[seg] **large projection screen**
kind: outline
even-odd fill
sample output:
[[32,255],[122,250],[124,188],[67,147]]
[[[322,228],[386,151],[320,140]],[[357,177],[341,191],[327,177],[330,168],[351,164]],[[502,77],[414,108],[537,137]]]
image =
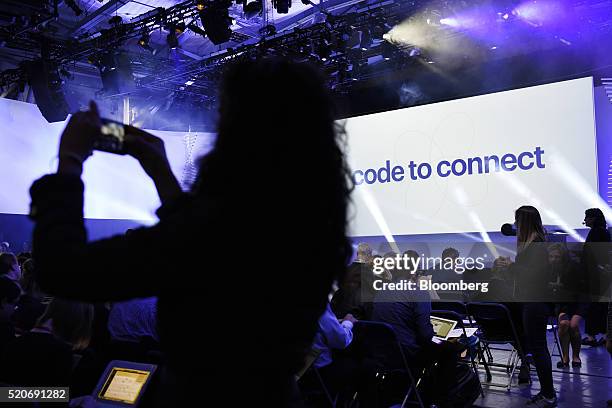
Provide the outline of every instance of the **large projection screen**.
[[[574,80],[351,118],[346,121],[349,160],[357,184],[353,197],[351,236],[377,236],[497,231],[503,222],[513,222],[514,210],[524,204],[534,205],[540,210],[544,223],[572,229],[580,228],[585,208],[585,191],[597,192],[597,158],[592,78]],[[496,171],[493,155],[501,159],[507,154],[505,166]],[[489,173],[485,171],[485,157],[490,159]],[[458,159],[454,173],[448,173],[453,162]],[[419,175],[418,165],[428,163],[432,174],[424,164]],[[483,165],[480,172],[478,157]],[[467,168],[464,175],[462,160]],[[474,172],[469,174],[470,163]]]
[[[592,78],[585,78],[563,82],[352,118],[346,121],[348,158],[352,170],[370,177],[376,172],[377,181],[369,184],[356,174],[358,184],[353,194],[350,231],[353,237],[498,231],[501,223],[513,221],[513,212],[519,205],[530,204],[540,208],[544,223],[580,229],[585,208],[592,206],[584,192],[597,192],[597,161]],[[29,187],[36,178],[55,170],[59,137],[65,123],[48,124],[34,105],[0,98],[0,119],[4,125],[0,140],[0,214],[27,214],[29,209]],[[85,166],[85,214],[86,218],[133,220],[152,224],[159,201],[153,185],[133,159],[104,153],[95,153]],[[507,154],[519,155],[532,152],[532,160],[522,160],[524,168],[468,174],[440,176],[435,166],[441,162],[498,156],[500,160]],[[186,143],[184,133],[154,132],[165,140],[172,169],[180,179],[183,172],[189,145],[194,159],[210,149],[215,135],[199,133],[194,144]],[[413,180],[410,173],[411,161],[415,170],[425,163],[432,167],[432,174]],[[534,152],[540,148],[539,167]],[[387,162],[391,174],[385,177]]]
[[[57,167],[57,155],[60,137],[66,123],[48,123],[41,115],[36,105],[0,98],[0,120],[3,124],[3,130],[0,136],[0,214],[28,214],[30,201],[29,188],[34,180],[48,173],[54,172]],[[100,152],[96,152],[85,162],[83,178],[85,185],[85,204],[84,213],[86,218],[95,219],[133,220],[145,224],[150,224],[156,221],[155,211],[160,204],[154,185],[134,158]],[[187,163],[194,162],[212,147],[215,135],[208,133],[199,133],[150,131],[164,140],[167,153],[173,172],[181,180]]]

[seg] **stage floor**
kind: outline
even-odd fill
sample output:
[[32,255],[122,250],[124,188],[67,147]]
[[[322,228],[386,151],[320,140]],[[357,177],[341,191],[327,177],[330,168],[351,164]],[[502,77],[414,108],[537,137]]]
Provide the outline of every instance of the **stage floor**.
[[[559,353],[555,345],[552,333],[548,331],[548,345],[552,355],[554,385],[558,396],[558,407],[576,408],[581,407],[606,407],[606,401],[612,398],[612,365],[610,357],[604,346],[596,347],[583,346],[581,353],[582,368],[560,370],[556,368],[556,364],[560,360]],[[490,386],[485,382],[484,369],[480,369],[481,379],[486,396],[476,400],[475,407],[508,408],[523,407],[531,395],[535,395],[540,389],[535,368],[531,366],[532,385],[518,385],[518,372],[514,376],[511,389],[507,392],[505,388]],[[492,383],[507,383],[508,376],[504,372],[494,370]],[[506,363],[508,354],[502,351],[494,350],[492,352],[495,362]]]

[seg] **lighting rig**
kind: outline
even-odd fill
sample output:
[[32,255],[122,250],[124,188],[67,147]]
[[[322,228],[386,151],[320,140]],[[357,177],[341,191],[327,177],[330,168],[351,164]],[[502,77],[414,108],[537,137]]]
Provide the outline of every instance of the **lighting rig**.
[[[382,21],[389,26],[397,24],[417,10],[415,2],[382,2],[355,8],[354,12],[336,16],[327,13],[323,22],[303,28],[296,28],[290,31],[270,32],[258,41],[244,34],[228,31],[232,19],[224,18],[224,27],[211,27],[206,13],[224,15],[229,5],[229,0],[189,0],[166,9],[158,8],[127,22],[116,21],[110,28],[82,36],[78,40],[70,43],[48,40],[49,57],[59,65],[80,61],[88,61],[95,64],[110,49],[120,49],[127,40],[135,38],[141,48],[150,50],[149,33],[159,29],[170,29],[170,36],[178,32],[171,27],[185,27],[185,22],[191,21],[187,29],[199,18],[204,28],[198,34],[207,36],[214,44],[228,40],[239,44],[249,40],[250,44],[225,49],[209,55],[201,60],[179,65],[157,64],[159,58],[146,57],[156,69],[136,82],[137,87],[172,92],[198,93],[203,97],[211,97],[213,86],[197,86],[197,84],[208,84],[218,77],[224,66],[235,60],[259,57],[263,55],[289,57],[298,61],[309,61],[319,65],[330,75],[332,88],[339,89],[343,86],[348,86],[356,79],[368,77],[367,60],[385,52],[385,62],[390,64],[396,61],[388,57],[394,53],[381,38],[376,38],[371,28]],[[351,34],[359,31],[361,38],[356,47],[350,45]],[[0,87],[13,79],[13,75],[0,74]],[[173,40],[172,46],[178,46]]]

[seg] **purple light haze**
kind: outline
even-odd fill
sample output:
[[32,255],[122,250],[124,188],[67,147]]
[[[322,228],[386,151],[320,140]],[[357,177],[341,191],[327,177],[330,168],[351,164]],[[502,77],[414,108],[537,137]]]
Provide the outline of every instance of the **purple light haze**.
[[513,10],[513,15],[533,26],[554,25],[562,23],[567,19],[568,15],[565,8],[560,1],[548,0],[533,0],[522,3]]

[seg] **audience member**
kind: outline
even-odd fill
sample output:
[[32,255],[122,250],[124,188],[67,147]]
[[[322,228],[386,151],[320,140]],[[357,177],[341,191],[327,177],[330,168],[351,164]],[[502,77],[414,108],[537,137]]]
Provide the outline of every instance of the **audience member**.
[[93,309],[90,305],[63,300],[55,298],[47,307],[46,311],[32,330],[7,344],[0,358],[0,381],[17,386],[69,386],[74,361],[73,356],[73,350],[81,350],[87,347],[91,333],[91,326],[93,315]]
[[8,251],[4,253],[0,253],[0,277],[5,277],[19,283],[21,276],[21,270],[16,256]]
[[[369,319],[371,312],[371,301],[372,295],[368,284],[371,280],[373,259],[371,249],[367,243],[359,243],[357,249],[357,256],[354,262],[350,264],[345,273],[338,283],[338,289],[334,294],[331,301],[331,307],[336,316],[341,318],[349,313],[359,319]],[[362,285],[366,282],[366,288]]]
[[134,299],[126,301],[113,303],[108,318],[108,329],[112,340],[131,341],[138,342],[144,339],[151,339],[155,341],[159,341],[157,326],[157,298],[151,296],[150,298]]
[[607,263],[608,250],[606,246],[601,243],[611,243],[611,237],[602,211],[597,208],[592,208],[585,211],[584,225],[590,229],[583,248],[582,259],[582,266],[587,277],[587,291],[592,297],[594,301],[590,303],[586,312],[585,321],[585,331],[586,335],[582,342],[583,345],[594,346],[604,345],[605,341],[604,337],[597,339],[597,334],[605,332],[607,303],[602,302],[599,298],[605,290],[608,285],[602,284],[602,277],[600,265]]
[[529,300],[523,306],[523,323],[527,348],[532,355],[541,387],[541,391],[533,397],[528,405],[539,407],[554,407],[557,403],[556,393],[553,386],[551,357],[547,345],[546,331],[549,316],[553,313],[551,304],[537,299],[546,299],[549,291],[549,276],[548,253],[546,247],[542,244],[545,240],[545,233],[539,212],[534,206],[522,206],[515,211],[515,223],[517,230],[517,252],[516,261],[511,267],[516,279],[515,294],[518,299]]
[[[80,178],[84,161],[91,155],[95,137],[99,135],[100,120],[94,103],[90,111],[73,114],[60,141],[58,174],[48,175],[32,184],[31,216],[35,222],[32,247],[40,288],[51,294],[88,301],[118,301],[141,297],[157,296],[159,333],[167,364],[160,372],[163,392],[158,399],[163,406],[188,406],[196,388],[200,405],[215,404],[228,397],[226,390],[235,388],[237,371],[250,381],[241,383],[241,393],[232,393],[228,405],[281,406],[292,403],[295,396],[295,375],[311,345],[333,281],[341,276],[352,251],[346,237],[347,206],[351,185],[340,142],[343,131],[335,121],[333,105],[324,81],[316,70],[307,65],[272,59],[236,63],[225,75],[220,94],[219,120],[214,148],[200,161],[199,174],[190,194],[182,193],[169,165],[161,139],[134,128],[127,128],[125,150],[137,159],[154,182],[162,202],[157,225],[88,244],[83,218],[83,184]],[[247,231],[258,235],[237,254],[236,235]],[[295,261],[296,249],[310,246],[317,241],[317,255]],[[187,269],[192,277],[187,285],[169,272]],[[211,348],[201,343],[213,331],[220,334]],[[262,259],[272,242],[276,248],[275,256]],[[187,252],[199,255],[179,258],[174,254]],[[275,121],[260,121],[273,111]],[[264,268],[245,267],[254,262],[263,264]],[[309,111],[309,121],[303,122],[303,111]]]
[[35,280],[34,271],[34,262],[31,258],[23,262],[22,269],[21,286],[23,291],[15,310],[13,317],[13,322],[18,333],[24,333],[33,329],[35,324],[45,311],[46,305],[44,299],[44,295],[40,290]]
[[351,343],[353,339],[353,324],[357,321],[353,316],[349,314],[344,317],[341,322],[337,319],[329,304],[318,322],[319,327],[316,333],[312,347],[321,352],[314,363],[325,385],[331,393],[333,397],[346,386],[352,382],[356,368],[356,364],[349,356],[334,354],[334,350],[342,350],[347,348]]
[[[428,292],[418,290],[392,291],[381,291],[375,299],[372,320],[386,323],[393,327],[400,343],[403,348],[414,374],[420,375],[424,368],[428,368],[437,363],[437,368],[435,372],[438,395],[436,403],[441,407],[449,406],[450,402],[448,393],[455,379],[455,370],[458,357],[458,350],[445,343],[437,344],[433,342],[434,333],[430,318],[432,309],[431,301]],[[394,282],[405,280],[415,282],[419,277],[410,270],[397,270],[393,275]]]
[[15,330],[12,321],[12,317],[14,313],[16,305],[19,299],[21,292],[19,286],[11,280],[0,276],[0,356],[6,344],[15,338]]
[[[570,363],[569,352],[570,343],[572,348],[572,367],[576,368],[581,367],[580,350],[581,346],[580,325],[586,309],[587,304],[578,302],[570,302],[564,301],[560,306],[558,320],[559,320],[558,329],[562,352],[562,360],[557,363],[557,368],[568,368]],[[559,243],[555,243],[548,246],[549,262],[551,269],[551,275],[550,279],[559,290],[563,298],[571,297],[577,301],[581,292],[580,288],[583,284],[580,273],[570,260],[568,252],[564,244]]]
[[27,261],[32,258],[31,252],[22,252],[17,255],[18,262],[20,267]]

